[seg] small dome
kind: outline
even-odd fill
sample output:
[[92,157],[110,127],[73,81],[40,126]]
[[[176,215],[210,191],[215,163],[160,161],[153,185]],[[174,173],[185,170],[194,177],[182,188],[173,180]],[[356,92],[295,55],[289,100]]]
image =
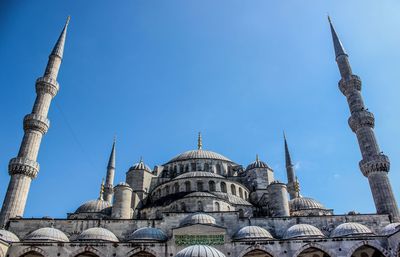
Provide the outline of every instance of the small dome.
[[255,239],[273,239],[272,235],[265,229],[261,227],[257,226],[248,226],[241,228],[234,236],[234,238],[238,240]]
[[220,175],[211,172],[199,171],[193,171],[191,172],[187,172],[180,175],[175,178],[174,179],[174,180],[179,179],[188,178],[205,177],[221,178],[224,179],[224,177]]
[[323,233],[317,228],[311,225],[307,224],[298,224],[291,226],[286,232],[284,236],[285,239],[299,238],[310,237],[324,237]]
[[85,203],[80,206],[75,212],[76,213],[93,213],[100,212],[103,210],[108,207],[111,207],[111,205],[108,201],[100,200],[102,199],[98,199],[96,200],[92,200]]
[[157,228],[149,227],[143,227],[145,228],[140,228],[133,232],[128,238],[129,241],[143,241],[141,240],[148,241],[157,241],[162,242],[167,240],[168,238],[166,234],[161,230]]
[[299,198],[295,198],[289,201],[290,210],[293,211],[311,210],[314,209],[326,209],[322,204],[315,200],[311,198],[303,197],[297,197]]
[[0,240],[2,240],[8,243],[20,242],[18,241],[20,241],[18,237],[13,233],[9,231],[2,229],[0,229]]
[[373,235],[372,231],[367,227],[366,226],[359,223],[351,222],[347,222],[349,223],[344,223],[337,226],[331,233],[331,237],[344,237],[348,236],[367,235]]
[[139,163],[134,164],[129,170],[129,171],[134,170],[146,170],[144,171],[152,172],[149,166],[148,166],[141,160],[140,159]]
[[192,192],[194,193],[190,193],[184,196],[184,198],[197,197],[212,197],[216,198],[216,196],[210,193],[204,192]]
[[95,227],[84,230],[76,239],[78,241],[102,241],[117,242],[119,241],[117,237],[110,231],[104,228],[98,227]]
[[387,225],[382,229],[381,234],[385,236],[391,235],[399,231],[400,229],[400,223],[391,223]]
[[257,154],[256,160],[252,163],[247,166],[246,171],[257,168],[265,168],[273,170],[266,164],[266,163],[260,160],[259,159]]
[[216,221],[215,218],[210,215],[203,213],[196,213],[186,217],[181,223],[181,225],[186,225],[201,224],[216,225]]
[[193,245],[183,249],[183,250],[177,253],[175,257],[226,257],[223,253],[216,249],[210,246],[202,245]]
[[46,241],[65,242],[69,242],[69,240],[67,236],[61,231],[55,228],[47,227],[45,228],[41,228],[34,231],[27,235],[24,240],[29,241]]
[[224,156],[220,154],[210,151],[200,149],[198,150],[194,150],[185,152],[175,157],[168,162],[166,164],[179,161],[183,161],[195,159],[208,159],[219,160],[228,162],[232,162],[231,160]]

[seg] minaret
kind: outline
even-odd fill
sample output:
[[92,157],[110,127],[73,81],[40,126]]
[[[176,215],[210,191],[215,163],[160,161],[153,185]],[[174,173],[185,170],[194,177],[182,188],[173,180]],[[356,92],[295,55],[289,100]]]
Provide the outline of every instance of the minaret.
[[346,96],[351,115],[348,121],[350,127],[357,137],[360,150],[362,155],[362,159],[359,163],[360,170],[364,176],[368,178],[376,208],[378,214],[390,214],[394,221],[399,221],[399,213],[396,201],[389,181],[388,174],[390,167],[390,162],[388,157],[381,152],[374,133],[374,115],[366,109],[363,100],[361,93],[361,82],[360,78],[352,73],[348,57],[329,17],[328,17],[334,45],[336,60],[341,76],[339,83],[339,90]]
[[42,137],[47,132],[50,123],[47,117],[51,101],[55,96],[59,89],[59,85],[57,81],[57,77],[62,59],[68,24],[71,17],[68,17],[65,25],[49,57],[48,63],[43,77],[36,79],[36,92],[37,96],[31,114],[26,115],[23,120],[24,136],[21,143],[18,156],[10,160],[8,168],[11,177],[3,204],[0,215],[0,226],[4,226],[10,218],[23,216],[26,203],[31,182],[37,176],[39,169],[39,165],[36,161]]
[[114,141],[112,147],[112,148],[107,167],[107,171],[104,189],[104,200],[109,202],[110,203],[112,202],[113,194],[113,187],[115,168],[115,152],[116,140],[114,137]]
[[295,188],[299,187],[297,180],[297,178],[295,175],[294,166],[292,163],[290,154],[285,134],[284,132],[284,140],[285,154],[285,158],[287,175],[287,179],[288,181],[287,186],[288,192],[290,196],[290,200],[298,197],[298,190]]

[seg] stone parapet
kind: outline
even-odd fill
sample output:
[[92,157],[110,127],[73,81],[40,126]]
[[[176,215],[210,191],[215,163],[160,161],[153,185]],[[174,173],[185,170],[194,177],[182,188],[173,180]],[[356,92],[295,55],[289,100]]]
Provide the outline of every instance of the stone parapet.
[[389,158],[385,155],[383,154],[379,154],[367,159],[364,159],[359,162],[359,165],[362,172],[365,177],[368,177],[369,174],[377,172],[389,172],[390,168],[390,162]]
[[47,93],[53,96],[51,97],[54,97],[57,93],[59,89],[59,85],[57,81],[54,79],[44,76],[46,77],[41,77],[36,80],[36,92],[39,93]]
[[11,159],[8,166],[9,172],[10,175],[19,174],[25,175],[31,177],[32,179],[36,178],[37,175],[39,171],[39,163],[35,161],[22,157],[17,157]]
[[32,113],[34,114],[29,114],[24,117],[23,126],[25,131],[30,130],[34,130],[38,131],[43,134],[44,134],[47,132],[50,125],[50,121],[47,118],[37,114]]
[[356,132],[359,128],[367,126],[368,127],[374,128],[375,123],[375,119],[373,113],[370,112],[365,110],[361,110],[363,111],[354,112],[350,117],[348,120],[348,123],[353,132]]
[[361,91],[361,80],[359,76],[355,75],[352,75],[348,78],[342,78],[339,82],[339,88],[342,93],[346,96],[352,91],[356,90]]

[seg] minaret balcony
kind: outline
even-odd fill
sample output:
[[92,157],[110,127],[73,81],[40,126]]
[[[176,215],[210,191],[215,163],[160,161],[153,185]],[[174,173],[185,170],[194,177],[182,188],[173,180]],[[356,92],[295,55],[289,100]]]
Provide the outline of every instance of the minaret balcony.
[[375,121],[373,113],[370,112],[365,110],[361,110],[363,111],[359,111],[352,114],[348,120],[348,123],[353,132],[355,132],[359,129],[363,127],[368,127],[373,128],[374,126]]
[[390,168],[390,162],[389,158],[385,155],[383,154],[379,154],[366,159],[361,160],[359,163],[360,168],[364,176],[368,177],[370,173],[385,172],[389,172]]
[[57,93],[59,89],[59,85],[57,81],[56,80],[46,76],[42,77],[41,77],[36,80],[36,92],[39,93],[47,93],[53,96],[51,97],[54,97]]
[[35,161],[28,159],[24,157],[18,157],[11,159],[8,166],[10,176],[11,175],[20,174],[28,176],[32,178],[32,179],[36,177],[39,171],[39,165],[40,164]]
[[37,114],[32,113],[34,114],[29,114],[24,117],[23,126],[25,131],[32,130],[38,131],[43,134],[44,134],[47,132],[50,125],[50,121],[47,118]]
[[339,88],[342,93],[346,96],[350,93],[355,90],[361,91],[361,85],[362,83],[360,77],[356,75],[350,75],[350,76],[346,78],[342,78],[339,82]]

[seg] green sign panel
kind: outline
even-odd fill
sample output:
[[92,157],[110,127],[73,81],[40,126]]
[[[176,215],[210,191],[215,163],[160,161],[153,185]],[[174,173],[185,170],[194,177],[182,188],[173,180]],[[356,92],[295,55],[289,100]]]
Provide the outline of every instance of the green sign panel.
[[203,245],[223,245],[224,243],[224,235],[175,235],[175,241],[176,245],[194,245],[198,244]]

